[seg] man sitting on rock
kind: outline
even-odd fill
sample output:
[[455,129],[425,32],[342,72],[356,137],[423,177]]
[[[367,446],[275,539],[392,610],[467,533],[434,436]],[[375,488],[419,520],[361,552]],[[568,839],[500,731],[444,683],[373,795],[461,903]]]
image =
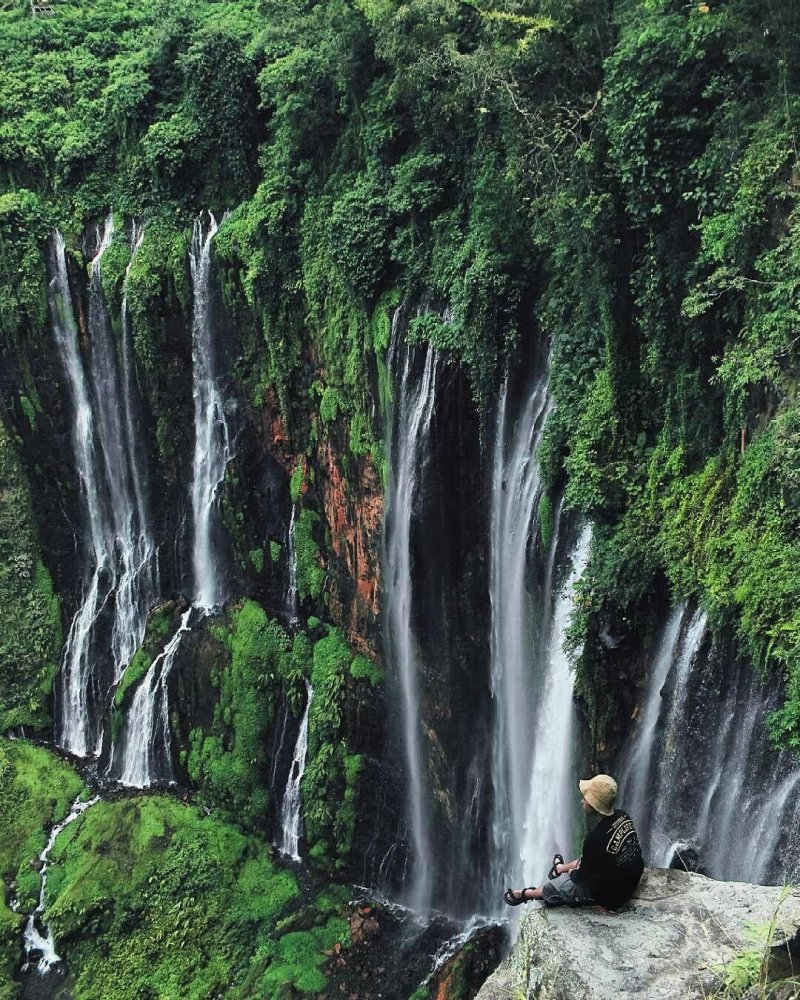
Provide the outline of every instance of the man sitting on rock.
[[581,857],[566,864],[557,854],[549,878],[541,888],[533,887],[506,891],[503,898],[508,905],[513,906],[539,899],[549,906],[569,905],[575,906],[596,904],[615,911],[629,899],[639,882],[644,867],[640,845],[632,820],[624,811],[613,808],[618,786],[612,777],[601,774],[579,782],[583,810],[589,815],[600,815],[600,820],[584,842]]

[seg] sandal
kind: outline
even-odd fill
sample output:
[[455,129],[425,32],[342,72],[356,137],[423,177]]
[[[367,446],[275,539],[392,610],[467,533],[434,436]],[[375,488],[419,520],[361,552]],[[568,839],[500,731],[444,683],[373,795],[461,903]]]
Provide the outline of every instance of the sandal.
[[520,890],[507,889],[503,897],[506,904],[510,906],[516,906],[533,901],[525,896],[526,891],[532,891],[537,887],[527,887]]
[[564,858],[560,854],[556,853],[553,859],[553,864],[548,874],[548,879],[552,880],[558,877],[557,867],[559,864],[564,865]]

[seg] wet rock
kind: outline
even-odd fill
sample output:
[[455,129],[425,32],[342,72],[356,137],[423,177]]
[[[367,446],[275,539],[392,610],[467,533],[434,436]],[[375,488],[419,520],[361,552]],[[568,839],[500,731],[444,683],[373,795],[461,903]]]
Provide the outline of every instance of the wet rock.
[[531,909],[523,916],[519,937],[511,954],[478,992],[478,1000],[507,1000],[511,997],[563,1000],[696,1000],[713,995],[720,982],[720,972],[738,953],[752,947],[751,927],[767,924],[777,912],[777,924],[787,934],[794,934],[800,924],[800,889],[791,893],[782,901],[782,888],[714,881],[698,874],[662,869],[647,870],[634,898],[618,915],[594,909]]

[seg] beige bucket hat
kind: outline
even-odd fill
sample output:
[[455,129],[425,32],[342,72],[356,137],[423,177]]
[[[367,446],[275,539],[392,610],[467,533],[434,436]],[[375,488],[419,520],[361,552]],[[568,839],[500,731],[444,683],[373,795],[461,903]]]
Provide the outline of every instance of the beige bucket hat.
[[617,783],[610,775],[600,774],[588,779],[579,780],[579,789],[584,799],[598,812],[603,815],[610,816],[614,811],[614,803],[617,792]]

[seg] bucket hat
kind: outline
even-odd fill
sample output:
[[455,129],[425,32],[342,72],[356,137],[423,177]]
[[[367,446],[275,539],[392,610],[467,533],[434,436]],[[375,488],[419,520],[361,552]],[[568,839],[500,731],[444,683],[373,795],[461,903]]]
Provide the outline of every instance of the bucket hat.
[[600,774],[588,779],[579,780],[579,789],[584,799],[599,813],[606,816],[612,815],[614,811],[614,803],[617,792],[617,783],[610,775]]

